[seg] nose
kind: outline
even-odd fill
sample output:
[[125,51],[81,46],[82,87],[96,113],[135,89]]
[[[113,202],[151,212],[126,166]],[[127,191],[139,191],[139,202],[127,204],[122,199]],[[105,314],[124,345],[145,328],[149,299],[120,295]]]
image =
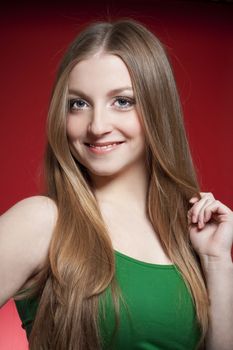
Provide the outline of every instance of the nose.
[[107,133],[111,132],[112,128],[110,117],[106,109],[102,108],[99,106],[98,106],[94,108],[91,114],[90,121],[88,127],[88,133],[92,134],[92,136],[94,136],[98,137],[106,133]]

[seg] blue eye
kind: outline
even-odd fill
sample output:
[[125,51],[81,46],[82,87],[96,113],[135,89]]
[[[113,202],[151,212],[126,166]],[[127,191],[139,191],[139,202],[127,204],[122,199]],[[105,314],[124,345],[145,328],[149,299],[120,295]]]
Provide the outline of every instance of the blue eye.
[[135,100],[129,98],[123,97],[117,97],[114,102],[118,102],[118,106],[117,107],[121,109],[125,109],[131,107],[134,103],[135,105]]
[[[70,112],[73,112],[83,110],[87,108],[88,106],[87,102],[84,100],[80,98],[72,98],[68,100],[68,108]],[[127,98],[123,96],[119,96],[114,98],[114,102],[113,104],[117,103],[116,106],[119,109],[128,109],[132,107],[135,103],[135,100],[127,97]]]
[[70,99],[68,102],[69,111],[81,110],[82,109],[85,107],[86,103],[84,100],[80,99],[76,99],[78,98],[74,99]]

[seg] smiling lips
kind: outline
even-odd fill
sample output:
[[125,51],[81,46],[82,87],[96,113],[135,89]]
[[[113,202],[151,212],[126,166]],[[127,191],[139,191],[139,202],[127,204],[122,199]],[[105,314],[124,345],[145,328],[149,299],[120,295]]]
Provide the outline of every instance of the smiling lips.
[[120,141],[122,142],[112,142],[94,143],[85,143],[85,144],[88,148],[91,151],[98,154],[107,152],[117,148],[120,144],[124,143],[124,141]]

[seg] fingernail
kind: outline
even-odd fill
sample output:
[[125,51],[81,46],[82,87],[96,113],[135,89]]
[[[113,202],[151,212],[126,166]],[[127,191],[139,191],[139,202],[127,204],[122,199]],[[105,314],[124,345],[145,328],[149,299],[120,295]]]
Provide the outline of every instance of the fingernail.
[[196,200],[196,198],[192,198],[188,201],[191,203],[194,203]]
[[203,223],[199,221],[198,223],[198,227],[201,228],[205,227],[204,226],[204,224]]

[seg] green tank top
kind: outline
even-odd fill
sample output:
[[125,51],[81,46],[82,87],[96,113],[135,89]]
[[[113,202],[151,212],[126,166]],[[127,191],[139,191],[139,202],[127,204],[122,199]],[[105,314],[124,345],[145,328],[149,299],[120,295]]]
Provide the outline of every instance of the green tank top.
[[[109,286],[103,294],[106,299],[106,318],[100,316],[102,308],[99,308],[99,322],[101,337],[103,344],[102,349],[133,350],[195,350],[201,335],[200,328],[197,322],[195,310],[190,294],[179,271],[175,265],[166,265],[154,264],[141,261],[128,256],[115,250],[116,266],[116,277],[124,298],[128,306],[128,312],[124,305],[120,304],[120,324],[117,332],[111,345],[111,343],[115,322],[113,305],[111,299],[111,292]],[[16,307],[20,318],[22,322],[22,326],[26,331],[27,337],[29,337],[33,321],[35,317],[38,304],[38,300],[32,298],[18,301],[15,300]]]

